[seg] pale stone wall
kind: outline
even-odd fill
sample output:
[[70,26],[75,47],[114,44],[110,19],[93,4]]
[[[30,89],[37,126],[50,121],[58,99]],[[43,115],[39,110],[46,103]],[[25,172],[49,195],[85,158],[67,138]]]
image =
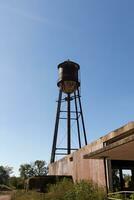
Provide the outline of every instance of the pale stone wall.
[[90,152],[98,149],[102,147],[103,145],[103,144],[100,139],[97,141],[84,147],[68,156],[64,157],[64,158],[53,163],[49,165],[49,175],[72,175],[72,176],[75,182],[77,179],[78,181],[83,179],[86,180],[92,180],[93,182],[99,184],[97,185],[105,186],[105,177],[103,160],[84,159],[83,158],[84,155]]
[[120,128],[113,131],[101,138],[90,144],[67,156],[62,159],[55,162],[49,165],[49,174],[52,175],[72,175],[74,181],[78,181],[83,179],[86,180],[90,180],[96,183],[100,186],[106,186],[105,177],[104,163],[103,159],[84,159],[83,156],[90,153],[103,147],[103,144],[107,141],[124,134],[128,132],[130,132],[134,130],[134,122],[131,122],[126,125]]

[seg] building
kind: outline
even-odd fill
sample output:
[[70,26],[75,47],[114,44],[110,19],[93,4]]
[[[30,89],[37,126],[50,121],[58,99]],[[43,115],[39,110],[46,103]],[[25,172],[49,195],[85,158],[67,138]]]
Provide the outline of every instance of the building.
[[49,175],[68,175],[72,176],[74,181],[85,180],[90,180],[99,185],[105,187],[107,191],[128,190],[134,190],[134,122],[131,122],[126,125],[113,131],[97,140],[89,144],[67,156],[62,158],[62,159],[50,164],[49,167]]

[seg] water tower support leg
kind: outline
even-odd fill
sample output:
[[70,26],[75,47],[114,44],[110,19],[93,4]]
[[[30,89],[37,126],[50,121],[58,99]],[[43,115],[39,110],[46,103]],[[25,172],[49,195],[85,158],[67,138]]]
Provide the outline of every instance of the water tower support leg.
[[81,117],[83,129],[85,142],[85,145],[87,145],[87,141],[86,134],[84,121],[82,109],[80,97],[79,89],[77,90],[78,94],[78,97],[80,109]]
[[53,142],[51,154],[51,158],[50,162],[53,163],[55,160],[56,146],[57,141],[58,129],[59,124],[60,112],[61,104],[62,96],[62,92],[60,89],[59,94],[58,103],[57,107],[57,111],[55,125],[54,133]]
[[71,119],[70,114],[70,94],[67,94],[67,154],[70,154],[71,152],[71,124],[70,117]]
[[76,92],[74,92],[75,106],[76,114],[77,128],[78,134],[79,148],[81,148],[81,142],[80,133],[79,120],[78,110],[77,101]]

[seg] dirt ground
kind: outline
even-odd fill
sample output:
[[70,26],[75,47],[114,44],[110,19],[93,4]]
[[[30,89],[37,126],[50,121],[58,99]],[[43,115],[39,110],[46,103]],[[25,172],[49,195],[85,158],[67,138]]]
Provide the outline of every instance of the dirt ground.
[[11,196],[9,195],[0,195],[0,200],[11,200]]

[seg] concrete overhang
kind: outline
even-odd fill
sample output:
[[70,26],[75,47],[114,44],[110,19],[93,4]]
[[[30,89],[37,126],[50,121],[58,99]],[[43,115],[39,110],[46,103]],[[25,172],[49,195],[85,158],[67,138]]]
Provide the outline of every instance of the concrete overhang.
[[134,160],[134,133],[124,138],[107,145],[102,148],[99,149],[83,156],[85,160],[86,159],[97,159],[108,158],[112,160]]

